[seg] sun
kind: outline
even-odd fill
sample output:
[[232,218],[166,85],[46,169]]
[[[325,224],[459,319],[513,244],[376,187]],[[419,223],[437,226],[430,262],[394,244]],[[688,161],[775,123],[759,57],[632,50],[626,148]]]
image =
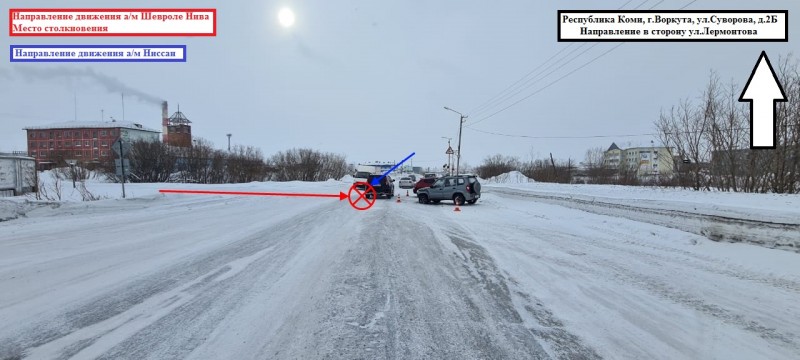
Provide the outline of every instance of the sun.
[[291,9],[287,8],[283,8],[279,11],[278,15],[278,19],[280,23],[283,27],[288,28],[292,26],[295,22],[295,15],[293,11]]

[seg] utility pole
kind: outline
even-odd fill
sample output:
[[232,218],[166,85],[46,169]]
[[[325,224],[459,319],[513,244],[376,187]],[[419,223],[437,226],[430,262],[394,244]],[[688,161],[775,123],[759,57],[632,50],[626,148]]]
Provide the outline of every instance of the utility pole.
[[232,135],[233,134],[229,133],[227,134],[226,134],[228,138],[228,152],[232,151],[231,150],[230,140]]
[[461,152],[460,153],[461,145],[461,141],[463,124],[468,116],[466,116],[459,112],[445,106],[444,109],[454,112],[460,115],[459,129],[459,133],[457,149],[456,158],[456,175],[459,175],[460,158]]

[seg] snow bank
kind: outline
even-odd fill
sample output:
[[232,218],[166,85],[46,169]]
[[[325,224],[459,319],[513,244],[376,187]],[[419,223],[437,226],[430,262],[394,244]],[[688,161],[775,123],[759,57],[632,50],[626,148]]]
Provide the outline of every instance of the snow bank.
[[346,175],[340,179],[341,182],[352,183],[354,180],[353,176],[351,175]]
[[15,219],[20,215],[17,209],[18,205],[14,202],[5,200],[0,200],[0,222]]
[[495,184],[511,184],[530,183],[535,181],[527,177],[518,171],[511,171],[485,180],[486,183]]
[[538,184],[490,184],[491,191],[503,196],[533,198],[538,202],[555,204],[599,214],[625,218],[679,229],[704,236],[714,241],[741,242],[774,248],[800,252],[800,195],[735,193],[725,192],[702,192],[676,188],[638,187],[610,185]]

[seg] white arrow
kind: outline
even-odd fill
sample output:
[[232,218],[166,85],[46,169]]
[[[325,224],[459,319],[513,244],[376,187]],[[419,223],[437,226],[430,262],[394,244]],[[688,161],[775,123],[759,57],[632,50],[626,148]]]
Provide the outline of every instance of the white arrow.
[[751,149],[774,149],[776,145],[776,121],[775,106],[777,101],[787,102],[784,90],[777,77],[765,52],[763,50],[739,99],[740,102],[750,102]]

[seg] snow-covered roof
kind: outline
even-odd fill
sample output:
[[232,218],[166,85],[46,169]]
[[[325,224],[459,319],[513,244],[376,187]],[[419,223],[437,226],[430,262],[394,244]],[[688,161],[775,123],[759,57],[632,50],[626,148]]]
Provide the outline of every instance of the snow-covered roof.
[[100,128],[122,128],[138,130],[152,132],[156,132],[160,133],[160,131],[142,126],[141,124],[131,122],[115,121],[72,121],[68,122],[64,122],[33,126],[24,127],[23,130],[34,130],[57,129]]

